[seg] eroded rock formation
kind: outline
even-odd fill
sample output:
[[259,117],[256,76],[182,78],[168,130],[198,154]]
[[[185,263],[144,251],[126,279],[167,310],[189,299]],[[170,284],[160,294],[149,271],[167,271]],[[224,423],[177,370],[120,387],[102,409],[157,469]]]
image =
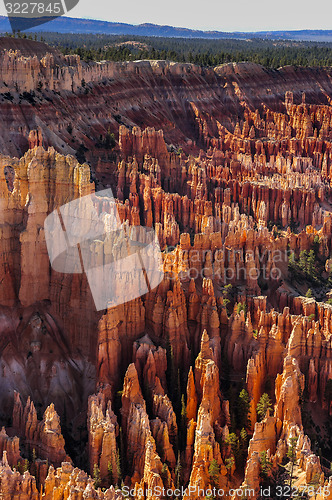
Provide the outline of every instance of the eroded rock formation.
[[[188,487],[183,498],[199,498],[199,489],[249,487],[258,499],[265,457],[272,464],[267,475],[270,479],[294,447],[294,461],[303,485],[328,483],[326,458],[317,443],[332,411],[331,306],[325,299],[330,286],[332,233],[331,176],[332,154],[331,71],[282,68],[273,72],[252,64],[229,64],[214,70],[163,61],[85,64],[76,56],[63,56],[46,48],[18,42],[12,51],[1,45],[0,154],[0,364],[1,434],[0,495],[17,500],[87,498],[114,500],[123,497],[117,486],[134,487],[136,499],[157,499],[154,488]],[[141,226],[155,229],[161,246],[164,277],[158,287],[129,302],[97,312],[86,274],[64,274],[51,269],[43,225],[48,214],[71,201],[89,194],[101,213],[107,202],[94,192],[112,186],[120,222],[133,234],[139,234]],[[94,242],[100,264],[109,254],[116,259],[117,239],[111,252],[99,237]],[[240,390],[247,390],[250,421],[244,423],[238,410]],[[273,406],[261,420],[255,409],[263,393],[269,394]],[[115,133],[115,147],[108,151],[103,141],[109,130]],[[131,285],[119,279],[113,286],[116,293]],[[313,427],[320,429],[311,440]],[[310,409],[313,424],[305,415]],[[308,282],[316,297],[310,297]]]

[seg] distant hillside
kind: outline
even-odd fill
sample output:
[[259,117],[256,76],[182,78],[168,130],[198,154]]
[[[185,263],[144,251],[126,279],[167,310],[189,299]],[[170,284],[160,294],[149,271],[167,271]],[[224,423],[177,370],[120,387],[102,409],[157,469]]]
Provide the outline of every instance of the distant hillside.
[[[312,30],[288,31],[235,32],[205,31],[169,26],[162,26],[148,23],[137,25],[76,18],[64,17],[59,17],[43,25],[38,27],[38,31],[43,31],[65,33],[82,33],[105,34],[168,37],[200,38],[211,39],[227,39],[232,38],[236,39],[257,38],[312,41],[323,42],[332,42],[332,30]],[[0,32],[10,32],[11,28],[7,17],[0,15]],[[37,31],[33,29],[30,31]]]
[[23,56],[28,57],[32,57],[36,55],[39,59],[43,57],[48,53],[52,53],[57,59],[61,55],[57,50],[47,44],[36,41],[33,41],[25,39],[17,39],[4,37],[0,37],[0,51],[7,50],[19,50]]

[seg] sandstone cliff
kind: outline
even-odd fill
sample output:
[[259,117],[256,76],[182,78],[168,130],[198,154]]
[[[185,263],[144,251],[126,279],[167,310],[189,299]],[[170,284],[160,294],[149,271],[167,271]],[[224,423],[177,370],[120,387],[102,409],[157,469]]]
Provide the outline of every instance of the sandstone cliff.
[[[18,47],[16,51],[2,50],[0,80],[2,88],[0,139],[0,309],[1,371],[0,375],[1,433],[0,493],[4,498],[31,499],[119,499],[118,485],[136,488],[136,499],[154,499],[153,487],[190,487],[184,498],[199,498],[197,489],[251,487],[258,497],[265,451],[272,468],[267,475],[271,481],[295,442],[296,468],[302,485],[327,481],[326,447],[331,399],[332,360],[331,349],[332,308],[324,296],[330,287],[332,235],[331,174],[332,156],[331,71],[284,68],[271,72],[256,65],[230,64],[212,70],[160,61],[150,62],[84,64],[79,58],[38,51],[35,56]],[[111,185],[120,221],[132,232],[154,227],[161,244],[164,276],[159,286],[132,301],[97,312],[86,274],[64,274],[51,269],[43,226],[46,216],[68,202]],[[244,387],[248,394],[251,421],[242,425],[238,397]],[[273,405],[260,422],[255,408],[263,393],[268,393]],[[115,147],[108,151],[103,141],[108,131],[115,132]],[[96,238],[99,263],[107,256],[108,247]],[[119,293],[130,285],[120,280],[113,285]],[[303,298],[310,284],[316,298]]]

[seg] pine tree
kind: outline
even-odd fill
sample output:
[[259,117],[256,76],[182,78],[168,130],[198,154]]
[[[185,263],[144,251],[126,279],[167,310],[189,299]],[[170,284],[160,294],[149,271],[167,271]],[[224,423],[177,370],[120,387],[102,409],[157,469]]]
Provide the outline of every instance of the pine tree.
[[259,418],[260,421],[264,419],[266,415],[268,410],[271,409],[272,405],[271,401],[267,393],[264,393],[261,397],[257,405],[257,414]]
[[115,147],[116,143],[114,133],[112,133],[111,134],[110,129],[108,129],[104,141],[104,147],[107,149],[112,149]]
[[234,433],[230,433],[226,439],[226,444],[230,446],[236,462],[237,466],[241,460],[241,455],[238,436]]
[[180,452],[178,452],[178,456],[177,463],[175,469],[175,478],[176,488],[179,488],[181,484],[182,470],[182,468],[180,456]]
[[240,314],[242,310],[243,312],[244,310],[244,314],[246,318],[247,310],[247,304],[245,303],[238,303],[237,308],[237,314]]
[[308,271],[307,270],[307,251],[305,250],[300,252],[299,264],[298,265],[300,269],[304,272]]
[[116,457],[116,467],[117,471],[118,483],[118,485],[122,478],[121,462],[119,450],[117,450]]
[[242,427],[241,433],[240,431],[240,436],[241,448],[245,449],[245,450],[247,449],[248,439],[248,434],[244,427],[243,429]]
[[168,473],[167,475],[168,469],[167,464],[165,463],[163,463],[162,469],[160,475],[164,485],[167,487]]
[[317,234],[314,238],[313,245],[313,250],[315,254],[316,258],[318,256],[320,243],[320,239],[318,235]]
[[215,459],[213,459],[210,464],[208,471],[209,471],[209,475],[211,483],[213,487],[217,488],[219,487],[220,471],[219,465]]
[[97,489],[99,488],[101,484],[100,471],[98,466],[95,462],[93,470],[94,488]]
[[291,464],[291,468],[289,484],[291,490],[292,485],[294,466],[295,466],[297,457],[296,456],[296,448],[298,439],[297,437],[294,437],[290,438],[290,444],[287,451],[287,457],[289,460]]
[[260,453],[260,464],[261,470],[260,474],[262,479],[265,480],[268,476],[272,468],[272,463],[268,458],[266,450],[264,450],[264,451]]
[[114,484],[113,469],[112,464],[109,460],[107,469],[108,473],[108,478],[109,486],[113,485]]
[[249,427],[250,425],[250,400],[248,392],[244,389],[242,389],[239,395],[238,402],[238,423],[240,428],[244,427],[245,428]]
[[310,277],[316,279],[317,275],[316,268],[316,257],[314,251],[315,250],[310,250],[307,259],[307,272],[309,276]]
[[230,457],[225,460],[225,466],[230,476],[232,468],[234,467],[235,463],[234,457]]

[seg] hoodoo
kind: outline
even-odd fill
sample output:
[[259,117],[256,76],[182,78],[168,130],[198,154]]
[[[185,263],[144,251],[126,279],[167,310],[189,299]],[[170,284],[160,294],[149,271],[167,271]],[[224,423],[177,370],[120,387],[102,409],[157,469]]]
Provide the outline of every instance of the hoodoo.
[[[215,499],[226,495],[235,500],[240,489],[247,498],[262,499],[261,486],[270,487],[272,500],[286,486],[317,494],[317,499],[330,500],[332,369],[331,251],[332,247],[332,69],[282,67],[275,71],[252,63],[231,63],[212,68],[165,61],[83,62],[78,55],[66,56],[42,43],[16,39],[0,39],[0,425],[0,496],[6,499],[27,500],[93,499],[118,500],[129,487],[137,499],[157,499],[156,488],[174,490],[182,487],[184,500],[201,498],[199,491],[215,491]],[[68,272],[52,268],[44,221],[53,212],[62,214],[63,235],[53,242],[58,251],[79,246],[81,264],[87,248],[93,249],[93,269],[120,260],[130,253],[119,234],[143,238],[140,248],[147,244],[142,228],[156,232],[161,254],[158,270],[152,268],[153,254],[143,264],[143,279],[154,277],[153,272],[163,272],[162,280],[132,300],[97,311],[88,272]],[[130,292],[133,271],[126,262],[119,267],[115,289]],[[119,226],[113,228],[113,213],[98,191],[112,189]],[[79,201],[83,196],[99,201],[90,220]],[[89,219],[89,247],[80,238],[81,226]],[[77,201],[70,219],[63,207]]]

